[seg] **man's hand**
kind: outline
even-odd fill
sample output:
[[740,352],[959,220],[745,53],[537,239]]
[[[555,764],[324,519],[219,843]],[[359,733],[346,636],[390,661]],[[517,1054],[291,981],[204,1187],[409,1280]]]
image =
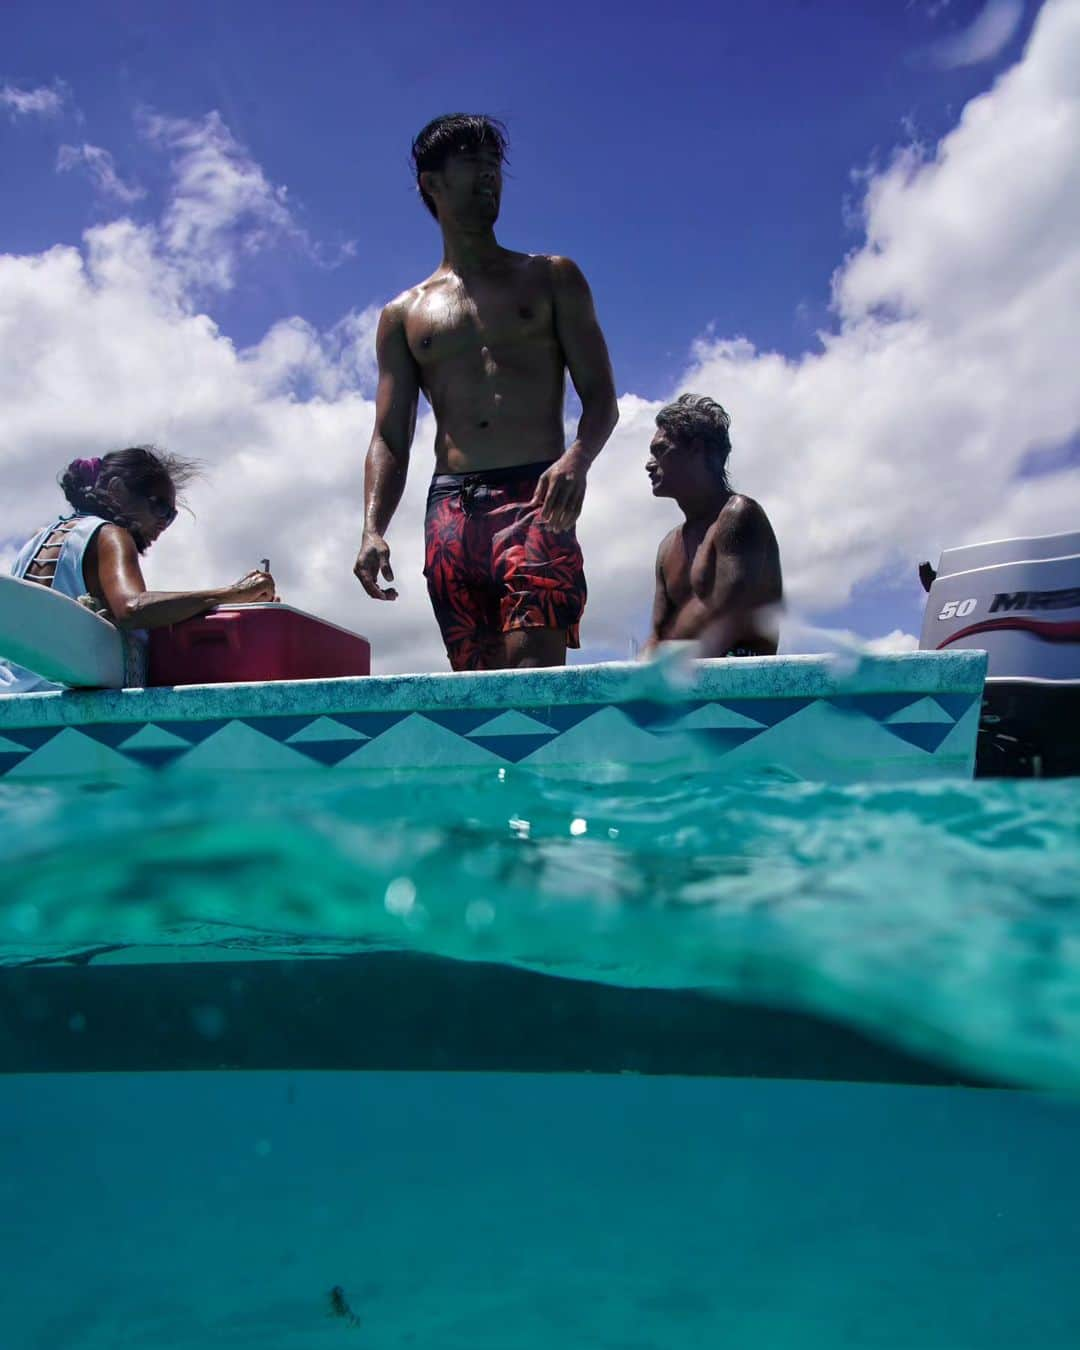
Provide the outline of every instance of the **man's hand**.
[[568,450],[540,476],[531,505],[540,508],[541,521],[555,531],[565,531],[574,527],[582,508],[585,493],[588,462],[582,453],[572,448]]
[[390,561],[390,550],[382,536],[366,530],[354,567],[354,573],[370,597],[381,600],[395,600],[399,594],[392,585],[384,589],[379,586],[378,581],[380,573],[385,581],[392,583],[394,579]]

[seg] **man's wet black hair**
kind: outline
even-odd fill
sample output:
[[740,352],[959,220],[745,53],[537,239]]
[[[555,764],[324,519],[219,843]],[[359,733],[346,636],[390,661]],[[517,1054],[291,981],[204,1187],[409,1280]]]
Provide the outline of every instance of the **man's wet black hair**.
[[75,511],[98,516],[129,530],[141,554],[150,545],[134,521],[119,512],[108,491],[109,483],[118,478],[133,495],[145,498],[167,492],[170,488],[178,495],[200,472],[200,465],[150,445],[142,445],[111,452],[98,459],[74,459],[57,479],[66,498]]
[[696,440],[700,440],[704,446],[707,462],[726,490],[730,490],[726,468],[731,449],[729,433],[731,417],[720,404],[707,396],[686,393],[660,410],[656,417],[656,425],[682,447],[687,448]]
[[430,121],[414,138],[411,154],[420,195],[430,213],[437,219],[437,212],[433,201],[420,185],[420,173],[427,171],[440,171],[450,155],[459,151],[490,147],[496,151],[502,164],[507,161],[508,135],[505,125],[497,119],[481,114],[454,113],[441,116]]

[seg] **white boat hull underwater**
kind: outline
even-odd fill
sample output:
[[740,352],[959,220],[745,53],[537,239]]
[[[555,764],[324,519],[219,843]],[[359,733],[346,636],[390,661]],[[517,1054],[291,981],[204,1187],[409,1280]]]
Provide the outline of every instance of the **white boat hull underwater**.
[[[987,659],[979,650],[849,658],[806,656],[584,665],[555,670],[366,677],[146,688],[82,688],[0,697],[0,777],[5,783],[74,780],[111,784],[158,775],[318,772],[336,777],[395,771],[505,769],[597,781],[628,775],[668,776],[700,771],[842,783],[971,777]],[[35,584],[0,577],[0,654],[73,686],[122,683],[121,638],[115,629],[78,605]]]

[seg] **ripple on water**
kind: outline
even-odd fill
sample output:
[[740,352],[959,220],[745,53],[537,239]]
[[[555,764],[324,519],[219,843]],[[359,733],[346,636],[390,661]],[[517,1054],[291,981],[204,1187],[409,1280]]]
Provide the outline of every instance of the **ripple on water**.
[[995,782],[832,788],[809,784],[632,781],[602,786],[541,782],[520,771],[483,771],[471,778],[406,775],[372,783],[328,784],[325,777],[243,785],[162,780],[158,793],[0,786],[0,830],[6,852],[0,918],[0,961],[10,963],[96,944],[218,944],[288,954],[395,947],[455,958],[504,962],[625,985],[705,988],[823,1011],[856,1023],[912,1050],[947,1054],[972,1068],[1063,1090],[1080,1087],[1080,782]]

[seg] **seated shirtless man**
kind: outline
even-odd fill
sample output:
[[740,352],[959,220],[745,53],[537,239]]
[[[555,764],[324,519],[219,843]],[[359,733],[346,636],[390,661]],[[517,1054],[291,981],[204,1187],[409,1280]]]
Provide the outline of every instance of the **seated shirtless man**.
[[[452,115],[436,119],[419,133],[412,148],[420,196],[442,230],[443,259],[430,277],[398,296],[382,311],[377,334],[378,381],[374,431],[366,459],[364,532],[354,571],[370,597],[396,599],[386,533],[405,483],[420,392],[427,396],[435,415],[435,470],[427,503],[425,577],[450,662],[455,671],[564,664],[567,646],[576,647],[586,588],[575,524],[583,503],[587,470],[614,428],[618,415],[610,361],[585,277],[569,258],[516,252],[500,246],[493,233],[500,207],[505,141],[501,125],[480,115]],[[574,442],[566,449],[563,426],[564,387],[567,371],[581,399],[582,413]]]
[[663,641],[682,639],[698,640],[702,656],[776,655],[775,613],[783,597],[778,545],[767,516],[757,502],[730,489],[726,469],[730,449],[728,413],[709,397],[685,394],[659,412],[646,468],[654,496],[674,498],[686,518],[661,541],[656,560],[656,588],[651,635],[642,653],[647,653]]

